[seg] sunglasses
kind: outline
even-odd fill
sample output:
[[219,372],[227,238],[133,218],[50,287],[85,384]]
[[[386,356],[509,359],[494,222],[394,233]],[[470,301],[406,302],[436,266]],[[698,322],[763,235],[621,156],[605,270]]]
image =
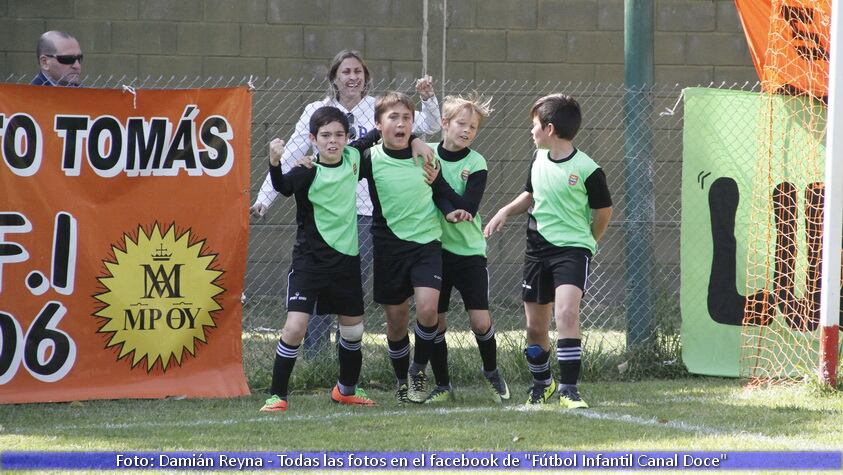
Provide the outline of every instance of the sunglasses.
[[51,55],[47,54],[43,56],[54,58],[60,63],[66,65],[71,65],[78,61],[82,64],[83,59],[83,54],[77,55]]
[[355,122],[355,118],[353,114],[349,112],[346,115],[349,124],[349,128],[348,139],[351,140],[355,140],[357,137],[357,131],[355,125],[354,127]]

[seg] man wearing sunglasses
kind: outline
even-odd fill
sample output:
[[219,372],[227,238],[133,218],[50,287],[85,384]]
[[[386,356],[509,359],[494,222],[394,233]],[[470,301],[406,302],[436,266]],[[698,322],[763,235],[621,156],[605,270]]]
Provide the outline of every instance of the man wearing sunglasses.
[[34,85],[57,86],[65,86],[78,87],[82,68],[82,61],[83,57],[79,43],[74,37],[64,31],[48,31],[39,38],[36,52],[41,72],[30,83]]

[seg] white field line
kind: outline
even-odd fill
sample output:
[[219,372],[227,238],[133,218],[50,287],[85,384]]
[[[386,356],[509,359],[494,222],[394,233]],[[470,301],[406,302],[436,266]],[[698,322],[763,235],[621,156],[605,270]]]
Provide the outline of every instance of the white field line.
[[823,449],[816,442],[784,436],[770,436],[758,433],[725,429],[679,421],[660,421],[655,418],[647,418],[625,414],[603,413],[590,410],[584,411],[572,411],[571,413],[581,417],[592,419],[628,423],[635,425],[668,428],[685,432],[689,432],[701,435],[722,436],[732,436],[759,442],[775,443],[783,445],[790,450],[819,450]]
[[[681,421],[665,421],[657,419],[589,409],[560,412],[553,406],[532,406],[516,405],[511,406],[438,408],[432,409],[422,408],[410,410],[378,412],[379,417],[418,415],[438,415],[513,412],[553,412],[560,415],[569,415],[589,419],[660,428],[666,428],[694,434],[712,436],[732,436],[764,442],[783,444],[791,450],[820,450],[816,442],[784,436],[770,436],[763,434],[709,426]],[[306,415],[267,415],[237,419],[200,420],[188,421],[144,421],[79,425],[56,425],[49,429],[53,431],[75,431],[97,429],[124,429],[166,427],[180,428],[285,421],[298,421],[317,422],[348,418],[369,417],[374,413],[365,411],[339,412],[322,416]],[[1,433],[22,435],[39,431],[25,427],[19,428],[6,427]]]

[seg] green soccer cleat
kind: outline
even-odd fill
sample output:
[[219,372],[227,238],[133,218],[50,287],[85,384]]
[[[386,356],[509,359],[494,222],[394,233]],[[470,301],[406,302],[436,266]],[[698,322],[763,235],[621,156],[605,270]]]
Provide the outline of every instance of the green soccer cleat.
[[288,406],[288,402],[276,395],[272,395],[269,399],[266,400],[264,406],[259,410],[262,412],[282,412],[287,410]]
[[552,379],[550,385],[546,386],[534,384],[529,391],[529,397],[526,404],[531,405],[536,405],[547,404],[555,392],[557,387],[556,381]]
[[561,407],[568,409],[589,408],[588,404],[581,398],[576,387],[577,386],[567,386],[569,387],[560,388],[559,393],[559,403]]
[[424,401],[424,404],[436,404],[453,402],[455,398],[454,397],[453,390],[451,387],[445,388],[436,387],[433,390]]
[[396,399],[399,404],[406,404],[410,403],[408,396],[408,387],[406,383],[405,383],[398,386],[396,390],[395,395]]
[[410,402],[417,403],[424,403],[427,398],[427,375],[423,370],[418,372],[409,374],[409,385],[408,398]]
[[496,402],[499,403],[510,399],[510,392],[507,384],[497,369],[496,369],[492,375],[486,378],[487,383]]

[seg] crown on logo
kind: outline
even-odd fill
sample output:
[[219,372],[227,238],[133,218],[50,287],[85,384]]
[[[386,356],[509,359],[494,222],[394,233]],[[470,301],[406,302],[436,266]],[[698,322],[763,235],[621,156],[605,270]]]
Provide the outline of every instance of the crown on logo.
[[153,261],[168,261],[172,255],[172,253],[168,253],[164,247],[162,242],[157,249],[151,255]]

